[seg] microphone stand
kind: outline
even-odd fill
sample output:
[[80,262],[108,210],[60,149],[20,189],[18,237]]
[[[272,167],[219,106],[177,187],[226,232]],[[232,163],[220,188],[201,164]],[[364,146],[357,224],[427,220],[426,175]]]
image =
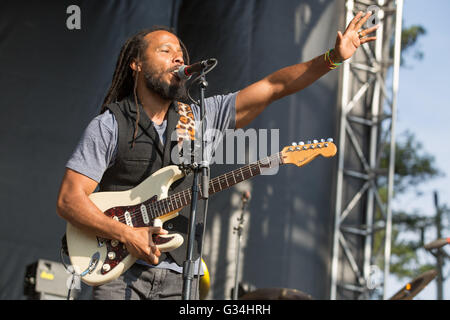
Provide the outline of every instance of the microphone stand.
[[[196,216],[197,205],[199,196],[199,185],[198,183],[200,174],[201,172],[201,193],[202,197],[205,201],[204,213],[204,217],[206,217],[207,204],[209,196],[209,164],[205,157],[206,143],[204,134],[205,134],[204,118],[205,114],[205,91],[208,85],[205,74],[206,65],[203,65],[203,69],[199,78],[200,100],[201,128],[201,162],[199,166],[194,163],[194,175],[192,189],[192,197],[188,230],[188,239],[186,259],[183,265],[183,279],[182,300],[189,300],[191,297],[191,292],[192,282],[194,278],[194,271],[193,250],[195,238]],[[195,148],[194,146],[194,157],[195,155]]]
[[234,230],[237,234],[236,243],[237,250],[236,248],[236,261],[235,280],[233,296],[233,300],[238,300],[238,277],[239,271],[240,253],[240,249],[241,237],[243,228],[244,218],[245,205],[246,205],[248,201],[248,197],[246,193],[244,193],[242,197],[242,205],[240,217],[237,219],[239,223],[238,225],[239,226],[234,228]]

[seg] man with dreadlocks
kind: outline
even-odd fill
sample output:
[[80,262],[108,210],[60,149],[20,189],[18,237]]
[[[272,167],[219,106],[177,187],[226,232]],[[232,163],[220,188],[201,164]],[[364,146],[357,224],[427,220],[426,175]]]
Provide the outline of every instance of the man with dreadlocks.
[[[199,106],[183,104],[186,94],[185,81],[178,78],[175,72],[180,66],[190,63],[187,50],[179,38],[168,28],[154,28],[140,32],[128,40],[122,48],[110,88],[102,106],[101,114],[90,122],[73,154],[67,163],[57,202],[57,213],[73,225],[107,239],[117,239],[125,245],[128,252],[137,258],[137,262],[117,279],[103,285],[94,287],[93,299],[180,299],[182,295],[182,266],[186,251],[186,240],[180,248],[162,254],[153,242],[152,235],[168,233],[160,227],[133,227],[110,218],[100,211],[88,197],[98,186],[99,191],[120,191],[132,189],[157,170],[173,163],[171,151],[177,144],[178,140],[172,141],[173,133],[180,129],[180,119],[192,118],[200,121]],[[274,101],[303,89],[353,55],[357,48],[363,43],[376,40],[366,35],[376,30],[377,26],[359,31],[370,15],[359,12],[343,33],[338,32],[335,48],[309,61],[284,68],[237,92],[207,98],[205,102],[206,131],[242,128],[248,124]],[[185,207],[178,218],[171,219],[166,228],[186,236],[189,213]],[[198,265],[202,226],[199,219],[196,223],[195,259]],[[189,176],[173,183],[171,187],[185,189],[193,183]],[[202,212],[199,201],[198,212]]]

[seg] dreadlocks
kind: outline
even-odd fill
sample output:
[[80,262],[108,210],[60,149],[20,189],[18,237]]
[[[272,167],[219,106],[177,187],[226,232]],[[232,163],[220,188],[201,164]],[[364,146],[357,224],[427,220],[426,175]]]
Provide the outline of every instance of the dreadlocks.
[[[176,35],[173,29],[163,26],[155,26],[151,28],[142,30],[127,40],[121,49],[116,65],[111,85],[102,104],[101,113],[105,111],[108,104],[119,101],[133,93],[135,101],[137,113],[133,143],[133,147],[137,135],[137,131],[140,114],[138,104],[137,94],[136,90],[137,86],[137,78],[138,73],[134,71],[130,68],[130,64],[134,61],[141,61],[141,58],[145,55],[145,51],[148,45],[147,41],[143,39],[149,33],[161,30],[169,32]],[[182,41],[178,38],[183,54],[183,58],[186,63],[189,64],[189,56],[186,48]]]
[[[143,39],[146,35],[152,32],[163,30],[176,35],[172,29],[164,26],[155,26],[151,28],[142,30],[127,40],[121,49],[116,65],[111,85],[108,91],[101,108],[101,113],[104,113],[106,105],[121,100],[132,93],[136,91],[136,82],[137,76],[130,67],[131,62],[134,60],[140,61],[141,58],[147,47],[148,43]],[[178,39],[183,52],[183,58],[186,63],[189,64],[189,56],[186,48],[182,41]]]

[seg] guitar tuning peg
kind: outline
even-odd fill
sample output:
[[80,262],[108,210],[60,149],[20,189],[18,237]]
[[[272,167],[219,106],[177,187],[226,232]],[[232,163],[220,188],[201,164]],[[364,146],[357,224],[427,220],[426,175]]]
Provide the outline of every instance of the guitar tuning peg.
[[297,143],[296,142],[292,142],[292,146],[297,146]]
[[320,142],[323,143],[325,142],[325,139],[320,139]]
[[307,144],[311,144],[311,140],[309,140],[308,139]]
[[318,140],[313,140],[314,145],[315,144],[318,143]]
[[305,143],[302,141],[301,141],[297,144],[303,146]]
[[327,142],[333,142],[333,138],[329,138],[328,137]]

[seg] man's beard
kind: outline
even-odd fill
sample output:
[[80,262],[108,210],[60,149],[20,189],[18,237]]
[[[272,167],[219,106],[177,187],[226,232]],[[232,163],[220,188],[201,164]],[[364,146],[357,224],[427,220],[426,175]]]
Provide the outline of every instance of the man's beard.
[[146,85],[148,89],[153,91],[160,95],[163,99],[167,100],[184,102],[187,101],[187,93],[186,91],[185,82],[179,82],[175,84],[171,84],[167,83],[162,80],[162,76],[166,73],[172,72],[177,69],[157,73],[155,72],[151,72],[147,66],[143,66],[143,73],[145,80]]

